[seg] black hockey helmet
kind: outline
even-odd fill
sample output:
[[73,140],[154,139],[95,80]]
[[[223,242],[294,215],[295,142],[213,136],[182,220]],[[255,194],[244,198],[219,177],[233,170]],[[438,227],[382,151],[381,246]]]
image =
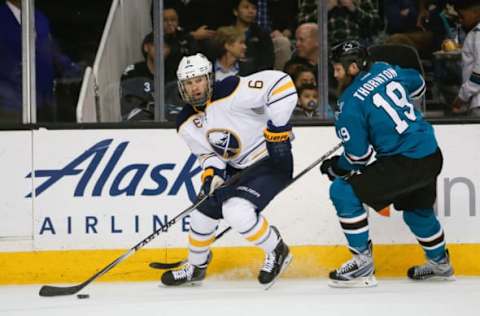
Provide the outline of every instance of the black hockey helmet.
[[332,63],[341,63],[346,71],[351,63],[356,63],[360,70],[363,70],[367,68],[369,64],[368,52],[366,48],[359,42],[355,40],[347,40],[332,47],[331,50],[330,59]]

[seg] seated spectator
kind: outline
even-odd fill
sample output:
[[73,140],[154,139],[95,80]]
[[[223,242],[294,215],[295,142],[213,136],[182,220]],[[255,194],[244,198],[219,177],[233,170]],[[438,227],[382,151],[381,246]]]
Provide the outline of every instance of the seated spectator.
[[233,13],[236,18],[234,25],[237,29],[245,34],[247,50],[246,55],[246,61],[252,64],[257,71],[269,69],[273,69],[274,61],[274,52],[272,40],[269,33],[265,32],[256,24],[257,8],[257,0],[234,0]]
[[[347,39],[355,39],[360,40],[368,44],[372,41],[372,37],[384,26],[379,15],[377,2],[372,0],[327,0],[328,20],[328,44],[332,46]],[[299,0],[298,24],[309,23],[317,23],[318,15],[317,0]]]
[[401,1],[385,0],[384,3],[385,16],[387,23],[387,34],[391,34],[385,40],[385,44],[401,44],[415,47],[421,56],[425,58],[430,58],[432,53],[440,48],[440,45],[447,35],[449,26],[443,13],[446,5],[446,0],[427,0],[411,1],[405,0]]
[[311,67],[303,66],[305,65],[300,65],[296,70],[292,77],[293,80],[296,88],[298,89],[303,85],[307,84],[311,84],[316,85],[316,75],[313,71]]
[[[297,21],[299,24],[310,23],[317,23],[318,21],[318,15],[317,0],[299,0],[298,3],[298,8]],[[330,0],[329,0],[327,5],[328,9],[332,5]]]
[[298,12],[298,5],[297,0],[257,0],[257,23],[263,31],[270,34],[273,44],[275,60],[274,69],[283,70],[285,64],[290,58],[292,53],[292,49],[290,40],[296,27],[296,22],[295,15],[291,14],[285,14],[285,12]]
[[[296,14],[290,14],[298,12],[298,0],[257,0],[257,16],[256,21],[262,30],[271,34],[273,38],[276,36],[271,33],[277,33],[287,38],[291,39],[297,24]],[[286,14],[286,12],[290,13]]]
[[[22,123],[22,41],[21,18],[21,0],[9,0],[0,6],[0,122]],[[52,122],[55,118],[55,104],[53,95],[54,89],[54,79],[60,77],[81,77],[81,69],[66,56],[61,53],[52,36],[48,19],[41,11],[35,9],[36,47],[36,81],[37,115],[37,122]]]
[[433,54],[432,67],[433,65],[433,82],[434,88],[437,93],[435,95],[443,106],[444,115],[452,115],[452,105],[462,84],[462,64],[461,47],[464,41],[466,35],[458,20],[458,13],[454,10],[452,5],[447,5],[443,13],[448,29],[446,36],[441,45],[441,50],[435,51]]
[[[154,84],[155,62],[155,50],[153,33],[149,33],[144,39],[142,45],[142,52],[144,57],[144,61],[129,65],[125,70],[121,78],[120,88],[121,104],[121,114],[123,120],[154,120]],[[167,59],[169,55],[168,44],[164,55]]]
[[463,83],[460,89],[458,96],[453,103],[452,108],[452,113],[463,113],[466,109],[468,115],[480,117],[480,2],[473,0],[460,0],[455,3],[455,8],[459,15],[460,22],[468,33],[462,49],[462,69]]
[[201,44],[202,48],[206,41],[212,40],[215,35],[217,28],[222,26],[231,25],[233,18],[231,12],[231,1],[205,0],[164,0],[164,6],[168,7],[172,6],[176,8],[180,19],[180,23],[191,36]]
[[419,16],[419,5],[418,0],[383,0],[384,10],[384,15],[386,22],[386,33],[390,35],[398,33],[406,33],[410,32],[417,31],[417,20]]
[[317,86],[311,83],[301,85],[297,90],[298,92],[298,102],[293,114],[295,118],[319,116],[318,95],[318,90]]
[[216,57],[213,64],[213,71],[215,75],[215,80],[220,81],[229,76],[236,75],[245,76],[256,72],[256,70],[251,62],[245,62],[245,53],[247,48],[245,42],[245,34],[232,26],[227,26],[225,27],[220,27],[217,31],[216,36],[214,39],[214,45],[216,52]]
[[196,40],[179,25],[179,19],[176,8],[173,6],[165,6],[163,12],[163,19],[165,37],[165,41],[170,48],[170,54],[165,60],[165,82],[176,81],[176,71],[179,63],[182,57],[194,54],[198,51],[198,46]]
[[296,49],[290,60],[285,64],[284,71],[293,77],[299,67],[302,66],[309,68],[317,75],[317,67],[319,55],[318,30],[318,25],[314,23],[304,23],[298,27],[295,34],[296,38]]
[[328,42],[330,46],[332,46],[348,39],[356,39],[367,45],[371,43],[374,35],[378,32],[381,24],[381,22],[378,11],[378,6],[371,0],[329,0],[327,7],[328,7]]

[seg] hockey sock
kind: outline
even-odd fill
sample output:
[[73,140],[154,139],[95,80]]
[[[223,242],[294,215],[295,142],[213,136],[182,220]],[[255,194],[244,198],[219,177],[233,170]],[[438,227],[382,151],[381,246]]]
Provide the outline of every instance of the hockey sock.
[[354,192],[350,184],[342,179],[337,179],[332,184],[330,188],[330,197],[336,209],[340,224],[350,247],[354,253],[362,253],[368,249],[369,233],[368,215],[363,207],[363,205]]
[[437,218],[434,213],[433,208],[426,209],[404,210],[403,215],[404,220],[424,250],[428,259],[435,261],[439,261],[445,257],[445,239],[443,230]]
[[189,263],[199,266],[205,264],[207,261],[210,249],[210,245],[215,241],[215,233],[218,226],[218,220],[210,218],[196,210],[191,213],[189,240],[189,252],[188,259]]
[[240,198],[232,198],[223,203],[223,213],[224,217],[234,229],[242,235],[247,240],[260,247],[267,252],[272,252],[275,248],[279,241],[279,237],[271,228],[267,220],[263,216],[259,215],[255,212],[255,206],[250,201]]

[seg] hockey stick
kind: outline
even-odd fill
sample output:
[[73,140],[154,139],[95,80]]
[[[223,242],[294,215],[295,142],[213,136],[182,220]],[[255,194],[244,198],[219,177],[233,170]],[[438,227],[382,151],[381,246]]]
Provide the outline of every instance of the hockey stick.
[[[329,151],[315,161],[311,164],[290,180],[282,190],[278,194],[288,187],[320,163],[326,159],[335,152],[342,146],[342,143],[339,143]],[[188,259],[183,259],[183,260],[170,263],[158,262],[152,262],[148,265],[154,269],[170,269],[178,267],[184,265]],[[226,233],[231,230],[230,226],[215,236],[214,242],[219,239]]]
[[[204,196],[203,198],[181,212],[165,224],[131,248],[125,253],[116,259],[82,283],[77,285],[64,287],[45,285],[40,288],[39,295],[46,297],[69,295],[75,294],[84,288],[89,284],[106,273],[133,254],[146,245],[162,232],[167,230],[177,222],[188,215],[208,198],[208,196]],[[257,166],[267,158],[263,158],[244,170],[235,174],[225,182],[222,186],[234,184],[242,176],[247,172],[250,172]]]
[[[151,262],[148,266],[154,269],[159,269],[163,270],[168,269],[172,269],[183,265],[187,263],[188,259],[187,258],[180,261],[172,262],[173,263],[157,262]],[[219,239],[226,233],[232,229],[231,226],[229,226],[215,236],[214,242]]]
[[77,285],[64,287],[46,285],[42,286],[39,292],[39,296],[52,297],[50,296],[72,295],[78,292],[95,280],[109,271],[114,267],[150,242],[152,240],[157,236],[165,229],[167,229],[176,223],[180,219],[191,213],[194,209],[206,200],[209,196],[205,196],[200,200],[183,211],[169,221],[165,225],[158,229],[141,241],[131,248],[125,253],[116,259],[82,283]]

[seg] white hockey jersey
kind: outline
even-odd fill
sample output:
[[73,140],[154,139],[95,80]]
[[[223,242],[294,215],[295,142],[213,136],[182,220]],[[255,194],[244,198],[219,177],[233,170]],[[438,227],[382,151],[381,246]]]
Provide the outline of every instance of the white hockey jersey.
[[462,50],[462,71],[463,83],[459,92],[459,97],[463,100],[469,101],[471,107],[469,108],[480,107],[480,22],[475,28],[470,31],[465,39]]
[[289,75],[279,71],[262,71],[246,77],[231,76],[215,84],[211,100],[207,104],[204,112],[196,112],[190,105],[186,105],[177,118],[177,130],[179,134],[186,142],[193,154],[197,156],[202,168],[213,167],[224,169],[227,164],[239,169],[243,169],[267,155],[267,151],[263,131],[267,125],[267,121],[271,120],[275,126],[282,126],[288,123],[297,102],[297,94],[294,84]]

